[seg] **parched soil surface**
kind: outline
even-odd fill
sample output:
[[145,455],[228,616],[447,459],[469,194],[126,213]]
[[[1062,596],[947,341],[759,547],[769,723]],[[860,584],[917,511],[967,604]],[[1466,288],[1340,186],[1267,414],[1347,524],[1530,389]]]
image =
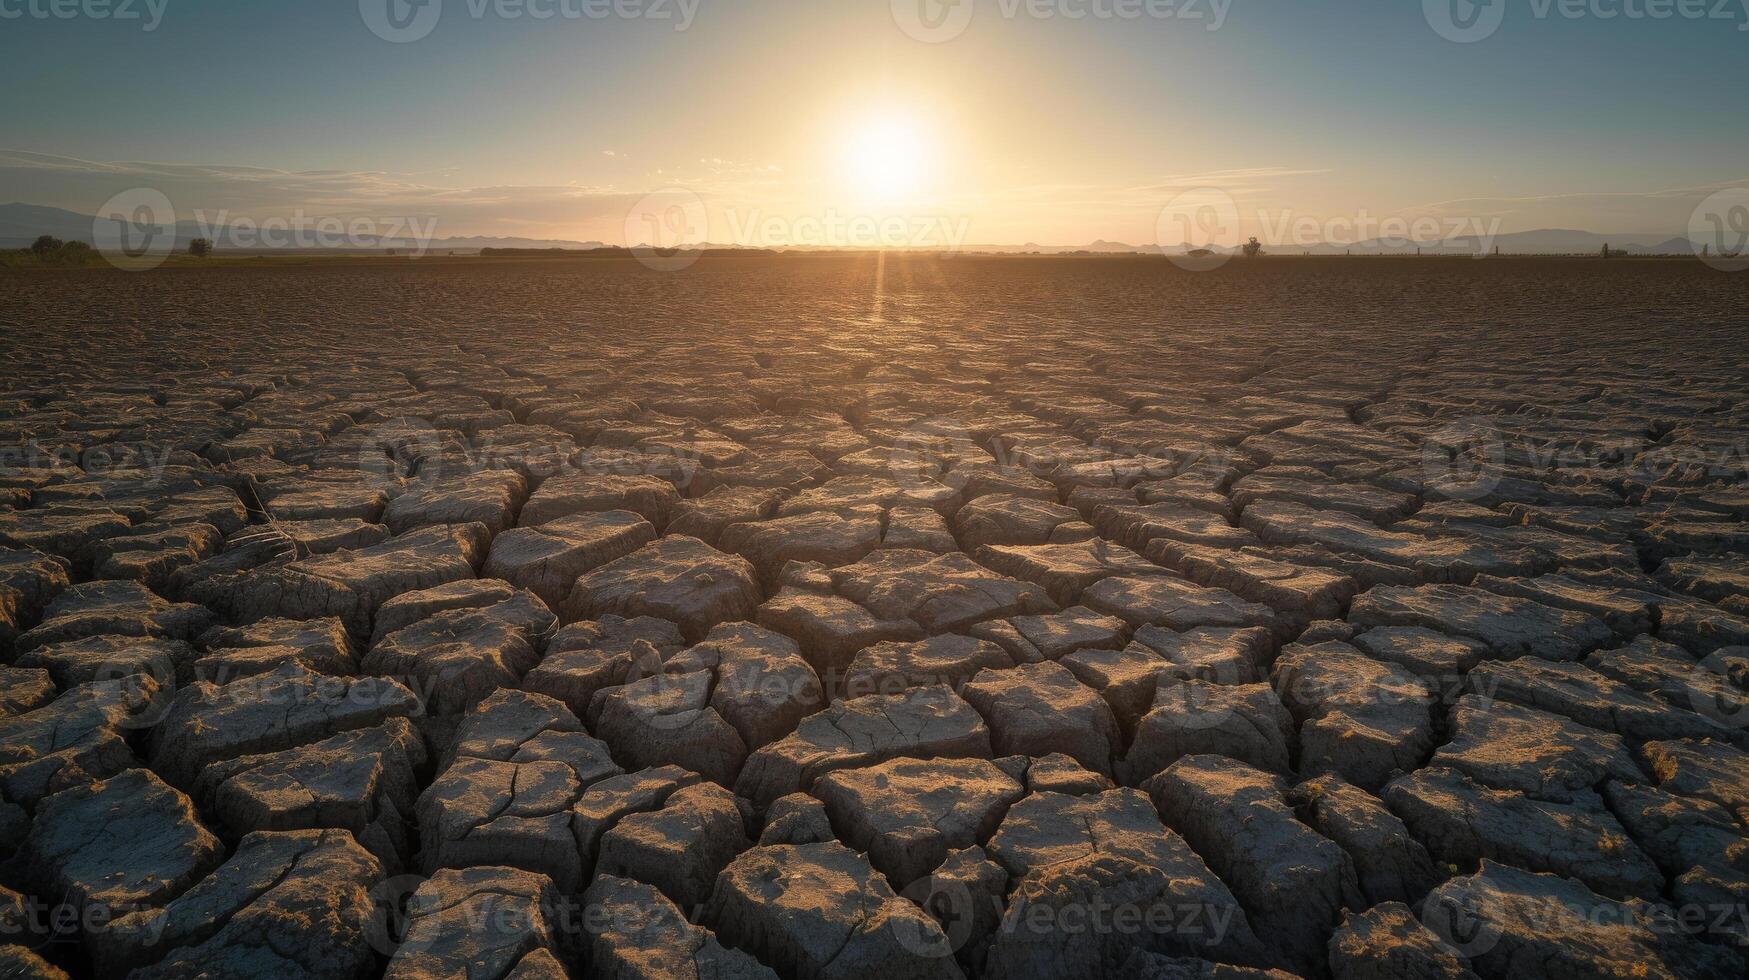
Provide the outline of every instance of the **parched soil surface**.
[[1749,279],[1675,261],[1259,259],[1195,274],[1158,259],[715,257],[674,273],[617,260],[234,263],[210,268],[0,275],[0,976],[622,978],[1250,977],[1737,978],[1749,966]]

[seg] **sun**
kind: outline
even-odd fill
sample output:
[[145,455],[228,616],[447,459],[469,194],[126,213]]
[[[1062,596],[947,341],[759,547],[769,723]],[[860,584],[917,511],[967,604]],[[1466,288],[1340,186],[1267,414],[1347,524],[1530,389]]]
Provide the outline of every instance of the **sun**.
[[900,113],[888,111],[867,116],[847,129],[842,148],[844,178],[849,189],[860,196],[889,202],[916,194],[923,189],[933,165],[932,142],[919,119]]

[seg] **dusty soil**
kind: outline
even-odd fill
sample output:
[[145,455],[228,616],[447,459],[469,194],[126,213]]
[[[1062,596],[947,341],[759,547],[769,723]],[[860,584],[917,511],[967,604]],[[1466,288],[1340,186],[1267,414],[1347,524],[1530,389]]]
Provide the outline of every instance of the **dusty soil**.
[[1670,260],[1260,259],[1198,274],[1147,258],[710,257],[679,273],[619,260],[266,261],[190,269],[0,273],[0,974],[157,977],[1741,977],[1749,955],[1749,279]]

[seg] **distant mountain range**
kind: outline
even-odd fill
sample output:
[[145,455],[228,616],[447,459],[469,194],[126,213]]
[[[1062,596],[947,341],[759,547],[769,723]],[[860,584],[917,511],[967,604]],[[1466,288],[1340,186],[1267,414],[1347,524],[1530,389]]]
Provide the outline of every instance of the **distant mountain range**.
[[[1264,245],[1266,254],[1416,254],[1476,254],[1496,248],[1507,254],[1595,254],[1606,245],[1632,255],[1691,254],[1700,250],[1683,237],[1654,234],[1602,234],[1578,230],[1544,229],[1498,235],[1488,243],[1471,237],[1420,243],[1376,239],[1352,244]],[[65,240],[92,241],[94,217],[58,208],[17,203],[0,205],[0,248],[23,248],[44,233]],[[600,242],[512,237],[465,236],[436,239],[424,245],[428,250],[529,249],[591,250],[609,247]],[[1160,248],[1100,240],[1079,246],[973,244],[959,247],[962,252],[1065,254],[1159,254]],[[229,229],[203,229],[194,221],[181,221],[173,229],[178,250],[198,236],[213,237],[219,249],[235,248]],[[418,248],[420,243],[410,236],[361,236],[342,246],[329,246],[334,251]],[[725,244],[702,244],[695,247],[721,251],[744,247]],[[271,245],[248,241],[246,251],[274,251]],[[1166,248],[1178,255],[1193,248],[1189,244]],[[1231,253],[1238,249],[1217,247],[1213,250]],[[296,244],[279,248],[300,249]]]

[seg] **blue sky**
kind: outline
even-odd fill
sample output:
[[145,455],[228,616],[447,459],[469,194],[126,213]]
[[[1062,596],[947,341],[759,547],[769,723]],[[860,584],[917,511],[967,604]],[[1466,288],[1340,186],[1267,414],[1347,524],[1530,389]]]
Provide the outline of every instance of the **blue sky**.
[[[448,233],[615,239],[628,203],[657,188],[687,187],[720,209],[791,216],[836,208],[966,215],[977,242],[1147,240],[1163,207],[1183,187],[1220,187],[1246,215],[1341,217],[1434,214],[1501,221],[1504,231],[1551,227],[1680,234],[1697,200],[1722,187],[1749,186],[1749,101],[1740,96],[1749,53],[1749,0],[1668,0],[1668,19],[1629,18],[1649,0],[1503,1],[1504,20],[1486,40],[1457,44],[1440,36],[1418,0],[1188,0],[972,0],[964,32],[935,44],[910,37],[901,24],[920,0],[683,0],[628,0],[643,16],[570,17],[595,0],[443,0],[436,26],[420,40],[391,44],[366,26],[367,0],[151,0],[57,0],[80,17],[35,16],[56,0],[0,0],[0,62],[8,65],[8,96],[0,102],[0,198],[93,211],[110,195],[134,186],[162,187],[178,205],[262,216],[300,207],[324,213],[438,214]],[[846,176],[845,147],[896,124],[923,179],[877,201]],[[129,1],[138,20],[90,15]]]

